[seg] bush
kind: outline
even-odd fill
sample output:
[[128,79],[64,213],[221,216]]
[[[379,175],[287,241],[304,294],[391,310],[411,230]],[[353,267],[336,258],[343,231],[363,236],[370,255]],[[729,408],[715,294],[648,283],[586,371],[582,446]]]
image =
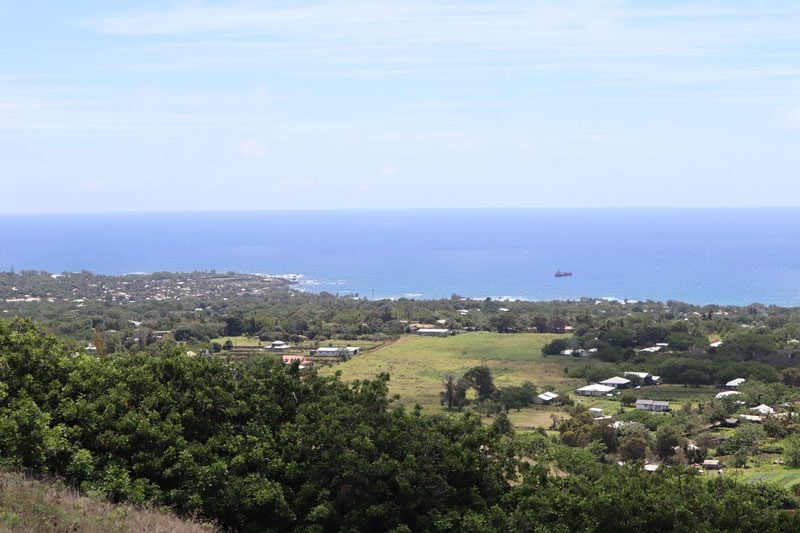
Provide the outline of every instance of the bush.
[[547,344],[542,348],[543,355],[560,355],[562,351],[566,350],[570,347],[570,343],[568,339],[555,339]]
[[631,406],[635,404],[637,400],[636,394],[631,391],[627,391],[622,394],[620,399],[621,403],[626,406]]

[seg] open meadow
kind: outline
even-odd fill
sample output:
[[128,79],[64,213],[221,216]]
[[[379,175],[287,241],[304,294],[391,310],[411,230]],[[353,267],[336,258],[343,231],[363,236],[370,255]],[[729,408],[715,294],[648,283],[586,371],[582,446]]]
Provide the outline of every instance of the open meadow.
[[[746,468],[726,468],[725,474],[747,483],[764,483],[775,484],[784,488],[791,489],[800,483],[800,469],[780,464],[775,464],[767,462]],[[780,455],[775,455],[775,459],[781,459]]]
[[561,357],[544,357],[541,348],[551,340],[564,336],[552,334],[505,334],[485,332],[471,332],[448,337],[405,336],[394,343],[361,355],[334,367],[321,370],[324,375],[340,371],[344,380],[370,379],[381,373],[390,373],[390,393],[401,395],[401,402],[407,405],[419,404],[427,410],[440,410],[439,397],[444,376],[448,374],[459,376],[474,366],[485,365],[491,369],[497,386],[517,385],[530,380],[540,389],[550,386],[565,390],[581,385],[583,381],[567,377],[563,369],[581,364],[577,359]]

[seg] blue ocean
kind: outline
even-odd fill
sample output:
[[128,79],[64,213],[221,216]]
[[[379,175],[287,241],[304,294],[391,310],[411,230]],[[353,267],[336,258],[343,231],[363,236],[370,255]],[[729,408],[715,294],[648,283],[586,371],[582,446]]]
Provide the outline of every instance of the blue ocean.
[[[107,274],[140,272],[210,270],[273,274],[299,274],[304,290],[358,295],[370,298],[441,298],[456,294],[467,297],[542,300],[588,297],[639,300],[678,300],[698,304],[747,304],[755,302],[800,307],[800,209],[467,209],[463,210],[384,210],[58,215],[0,215],[0,270],[43,270],[55,273],[84,270]],[[573,272],[569,277],[554,277],[556,270]]]

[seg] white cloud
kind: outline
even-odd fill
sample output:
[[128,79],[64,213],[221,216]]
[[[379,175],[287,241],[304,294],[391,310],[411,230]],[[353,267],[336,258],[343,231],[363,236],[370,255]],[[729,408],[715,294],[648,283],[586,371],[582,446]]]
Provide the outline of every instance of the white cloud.
[[798,107],[788,113],[788,124],[791,129],[800,129],[800,107]]
[[395,165],[391,164],[385,164],[380,170],[380,175],[384,177],[392,177],[396,176],[400,174],[400,168]]
[[[505,1],[487,3],[411,1],[403,2],[323,2],[268,4],[256,2],[194,2],[176,7],[98,17],[84,23],[95,32],[142,37],[137,41],[130,41],[124,68],[151,70],[183,70],[246,71],[256,66],[277,65],[295,74],[363,78],[407,78],[417,75],[443,80],[517,74],[588,73],[628,83],[702,83],[798,76],[797,68],[789,73],[762,58],[742,57],[740,46],[746,51],[766,41],[796,41],[799,10],[793,3],[773,2],[766,8],[758,2],[702,3],[687,7],[605,0],[590,2],[576,0],[523,2]],[[736,60],[725,68],[719,58]]]
[[109,182],[106,180],[86,180],[81,183],[82,189],[88,192],[93,192],[101,190],[109,187]]
[[238,146],[239,152],[242,156],[248,159],[262,159],[266,157],[271,153],[268,145],[265,141],[254,139],[245,139],[240,141]]

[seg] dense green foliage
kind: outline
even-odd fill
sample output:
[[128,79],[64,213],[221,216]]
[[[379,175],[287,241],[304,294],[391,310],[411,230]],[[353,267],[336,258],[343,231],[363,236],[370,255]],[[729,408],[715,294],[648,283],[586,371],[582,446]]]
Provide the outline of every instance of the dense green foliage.
[[497,500],[505,487],[500,461],[480,451],[492,448],[496,439],[475,416],[432,418],[390,407],[385,378],[350,386],[259,357],[242,364],[229,364],[221,359],[190,358],[166,351],[158,356],[143,355],[101,359],[59,356],[53,339],[41,333],[28,322],[0,323],[1,379],[4,387],[0,412],[0,445],[4,467],[19,466],[63,475],[84,489],[138,502],[152,501],[167,504],[182,512],[200,511],[236,528],[286,528],[315,525],[325,528],[387,529],[403,524],[416,529],[427,528],[456,508],[485,512],[487,503]]
[[[727,480],[708,481],[679,468],[667,473],[645,474],[636,468],[603,463],[605,430],[581,414],[575,417],[574,439],[587,439],[585,450],[564,447],[538,434],[512,436],[505,416],[485,426],[476,415],[427,416],[395,406],[387,394],[387,377],[347,384],[260,356],[241,363],[219,358],[189,358],[166,346],[160,353],[107,357],[73,356],[30,320],[0,321],[0,460],[4,466],[60,475],[85,490],[117,499],[166,505],[182,513],[200,513],[238,530],[553,531],[596,530],[610,531],[742,529],[752,531],[788,530],[800,528],[796,515],[782,511],[797,503],[787,492],[767,487],[737,485]],[[556,465],[566,475],[552,476],[547,465]],[[637,454],[633,442],[628,453]]]

